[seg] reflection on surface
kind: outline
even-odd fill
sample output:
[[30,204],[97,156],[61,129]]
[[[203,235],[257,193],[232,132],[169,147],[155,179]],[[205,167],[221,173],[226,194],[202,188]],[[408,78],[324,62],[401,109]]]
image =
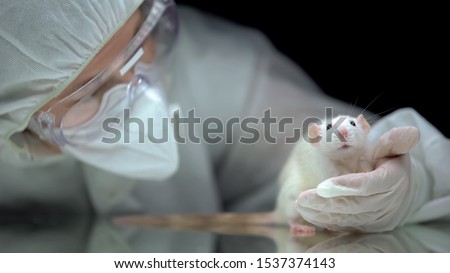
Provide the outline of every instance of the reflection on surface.
[[7,252],[390,252],[450,252],[450,222],[438,222],[421,225],[411,225],[389,232],[373,234],[332,233],[319,230],[314,237],[291,238],[288,228],[257,226],[221,225],[216,226],[155,228],[151,227],[123,225],[114,224],[110,219],[94,219],[85,217],[69,216],[49,216],[36,215],[17,218],[13,217],[3,218],[0,222],[0,252]]
[[84,252],[86,248],[86,241],[92,224],[90,218],[80,218],[69,215],[21,215],[20,217],[8,215],[0,215],[0,252],[71,252]]
[[450,252],[450,223],[441,223],[440,222],[424,225],[411,225],[389,232],[374,234],[342,234],[320,243],[308,249],[308,252],[379,252],[388,253],[399,252],[404,253],[413,252],[422,253],[427,252],[442,253],[446,253]]

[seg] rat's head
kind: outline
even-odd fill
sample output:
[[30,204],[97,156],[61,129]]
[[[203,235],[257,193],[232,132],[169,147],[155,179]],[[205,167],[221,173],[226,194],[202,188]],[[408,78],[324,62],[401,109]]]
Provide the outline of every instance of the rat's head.
[[309,140],[311,144],[321,150],[323,153],[331,158],[337,159],[355,156],[355,153],[359,153],[366,144],[367,136],[370,130],[370,126],[366,119],[361,114],[357,118],[346,116],[338,116],[332,119],[331,123],[322,123],[321,125],[313,124],[309,126],[308,131]]

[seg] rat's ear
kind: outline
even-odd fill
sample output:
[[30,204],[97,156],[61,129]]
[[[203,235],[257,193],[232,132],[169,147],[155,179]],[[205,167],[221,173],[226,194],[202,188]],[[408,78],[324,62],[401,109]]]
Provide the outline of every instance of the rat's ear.
[[320,144],[322,129],[320,126],[315,123],[311,123],[308,128],[308,143],[309,143],[314,146],[318,147]]
[[370,125],[361,113],[357,118],[357,123],[361,125],[361,127],[366,134],[370,131],[371,126]]

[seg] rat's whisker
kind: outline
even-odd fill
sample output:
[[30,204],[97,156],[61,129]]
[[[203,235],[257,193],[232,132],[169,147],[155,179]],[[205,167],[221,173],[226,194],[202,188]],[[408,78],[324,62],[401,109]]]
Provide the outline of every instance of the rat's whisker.
[[361,112],[362,115],[368,108],[369,107],[382,95],[384,94],[382,93],[381,93],[375,97]]
[[351,107],[349,113],[350,111],[349,116],[353,116],[353,113],[357,105],[358,99],[360,97],[356,97],[354,104],[353,101],[350,106]]
[[366,118],[366,120],[370,123],[372,123],[372,120],[376,120],[382,117],[380,116],[385,113],[389,112],[395,109],[395,107],[392,107],[388,109],[377,113],[375,113],[372,115]]

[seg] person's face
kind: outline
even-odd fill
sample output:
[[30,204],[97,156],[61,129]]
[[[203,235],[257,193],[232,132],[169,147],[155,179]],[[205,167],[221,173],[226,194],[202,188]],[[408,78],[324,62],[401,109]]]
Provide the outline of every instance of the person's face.
[[[143,19],[140,10],[137,10],[111,39],[104,46],[74,81],[57,96],[40,108],[39,111],[46,111],[51,108],[54,104],[76,91],[81,87],[92,79],[103,70],[108,67],[113,60],[118,57],[121,52],[125,49],[141,26]],[[130,70],[122,76],[118,75],[113,75],[112,79],[108,81],[107,85],[102,87],[101,92],[97,92],[96,95],[101,94],[109,89],[113,85],[121,83],[127,83],[132,80],[134,71]],[[150,64],[152,59],[153,51],[151,40],[147,38],[147,42],[143,45],[144,53],[140,60]],[[65,110],[55,111],[51,110],[55,118],[56,125],[60,125],[61,119],[65,114]],[[99,105],[92,105],[92,110],[94,113]]]

